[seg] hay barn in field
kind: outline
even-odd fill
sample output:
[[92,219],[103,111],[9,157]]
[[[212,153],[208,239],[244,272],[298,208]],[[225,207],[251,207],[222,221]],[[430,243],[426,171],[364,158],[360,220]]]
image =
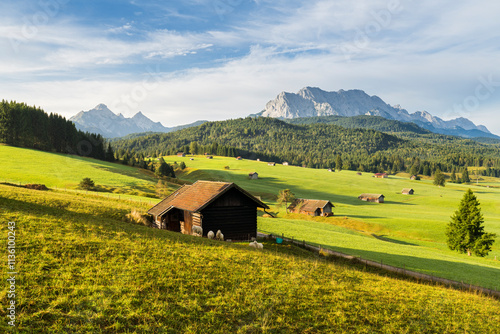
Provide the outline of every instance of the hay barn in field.
[[357,198],[363,201],[379,203],[384,203],[385,196],[382,194],[370,194],[364,193],[366,194],[362,194]]
[[412,195],[414,194],[414,190],[410,188],[406,188],[402,190],[402,194],[407,195]]
[[180,232],[184,234],[192,234],[193,225],[203,228],[203,237],[210,231],[221,230],[226,239],[239,240],[246,240],[257,236],[257,207],[268,209],[268,206],[234,183],[202,181],[198,181],[192,185],[184,185],[148,211],[154,218],[154,223],[157,228]]
[[373,176],[373,177],[378,178],[388,178],[388,174],[386,173],[375,173]]
[[258,179],[258,173],[256,172],[252,172],[254,173],[249,173],[249,178],[252,179]]
[[330,201],[326,200],[297,199],[287,208],[292,212],[310,215],[313,216],[333,216],[333,212],[332,210],[334,206]]

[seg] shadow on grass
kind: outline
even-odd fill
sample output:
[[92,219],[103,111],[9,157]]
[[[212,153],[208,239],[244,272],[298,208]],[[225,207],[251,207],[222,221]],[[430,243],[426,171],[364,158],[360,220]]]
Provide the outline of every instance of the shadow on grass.
[[[346,217],[350,218],[367,219],[386,219],[387,217],[378,216],[368,215],[354,215],[350,214]],[[342,217],[344,215],[338,215],[338,217]]]
[[279,178],[262,175],[262,178],[259,174],[259,179],[255,180],[249,180],[248,175],[240,174],[233,174],[226,170],[208,169],[200,169],[190,173],[187,179],[191,181],[200,180],[228,182],[234,182],[246,190],[254,194],[264,195],[263,198],[275,198],[279,191],[285,189],[290,189],[298,198],[302,198],[324,200],[329,200],[333,203],[339,203],[351,205],[366,205],[367,203],[360,201],[357,197],[338,194],[327,193],[320,190],[316,190],[304,189],[299,186],[291,185],[285,180]]
[[374,237],[379,240],[388,242],[397,244],[413,246],[418,246],[415,244],[410,243],[403,241],[397,240],[389,238],[383,235],[370,234]]
[[328,246],[327,248],[347,254],[378,262],[409,270],[420,272],[425,274],[443,278],[496,290],[500,291],[500,282],[497,278],[500,277],[500,268],[493,268],[490,266],[483,266],[467,263],[417,257],[408,255],[392,254],[363,250],[339,247],[334,247]]

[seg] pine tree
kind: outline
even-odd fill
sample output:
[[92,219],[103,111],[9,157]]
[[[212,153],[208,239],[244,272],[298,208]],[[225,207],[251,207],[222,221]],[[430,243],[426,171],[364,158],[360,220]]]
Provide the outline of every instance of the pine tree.
[[336,169],[339,171],[341,171],[343,166],[343,162],[341,157],[342,156],[338,155],[336,157],[335,166],[336,164]]
[[455,168],[453,168],[450,178],[451,183],[452,182],[456,182],[457,180],[456,174],[455,172]]
[[448,247],[461,253],[466,253],[470,256],[473,253],[478,256],[485,257],[489,252],[494,242],[496,235],[492,233],[485,233],[483,224],[484,220],[480,208],[480,204],[476,197],[469,188],[460,203],[459,208],[451,218],[451,222],[448,224],[446,232]]
[[114,153],[110,143],[108,143],[108,147],[106,151],[105,158],[105,160],[110,162],[114,162],[115,158],[114,157]]
[[470,179],[468,169],[467,167],[464,167],[464,170],[462,174],[462,178],[461,179],[463,183],[469,183],[470,181]]

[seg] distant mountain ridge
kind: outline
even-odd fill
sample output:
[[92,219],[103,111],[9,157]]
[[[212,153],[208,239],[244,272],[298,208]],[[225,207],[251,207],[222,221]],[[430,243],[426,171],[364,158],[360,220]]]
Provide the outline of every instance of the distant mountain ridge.
[[446,121],[425,111],[410,113],[399,105],[391,106],[377,96],[371,96],[360,90],[340,90],[336,92],[328,92],[316,87],[306,87],[295,93],[281,92],[275,99],[268,102],[263,111],[252,116],[272,117],[282,119],[289,119],[306,117],[329,116],[339,116],[350,117],[364,115],[379,116],[387,119],[414,123],[425,129],[437,133],[460,136],[468,138],[481,137],[500,138],[492,133],[483,125],[476,125],[468,119],[462,117]]
[[154,122],[146,116],[140,111],[130,118],[126,118],[121,114],[115,114],[104,104],[99,104],[93,109],[86,111],[81,111],[70,119],[78,129],[87,132],[96,133],[100,134],[104,137],[109,138],[123,137],[135,133],[148,133],[155,132],[164,133],[174,131],[188,127],[199,125],[207,121],[197,121],[193,123],[185,125],[173,127],[165,127],[159,122]]

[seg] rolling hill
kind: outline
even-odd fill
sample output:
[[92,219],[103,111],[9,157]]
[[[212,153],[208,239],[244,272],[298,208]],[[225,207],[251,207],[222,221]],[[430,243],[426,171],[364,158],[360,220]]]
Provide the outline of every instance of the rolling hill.
[[[44,192],[0,185],[0,219],[15,222],[16,240],[16,262],[19,272],[16,276],[16,330],[20,332],[58,332],[241,333],[326,333],[381,332],[390,333],[413,332],[425,333],[446,332],[495,332],[500,330],[500,302],[489,297],[421,283],[348,263],[318,256],[289,245],[266,242],[263,250],[256,250],[245,244],[220,242],[123,222],[123,218],[129,210],[145,209],[146,205],[81,194],[77,196],[59,191]],[[11,300],[4,288],[0,293],[0,301],[5,305]],[[5,333],[12,329],[4,320],[0,326]],[[1,224],[2,234],[7,235],[7,224]],[[0,315],[7,320],[6,308],[1,308]]]

